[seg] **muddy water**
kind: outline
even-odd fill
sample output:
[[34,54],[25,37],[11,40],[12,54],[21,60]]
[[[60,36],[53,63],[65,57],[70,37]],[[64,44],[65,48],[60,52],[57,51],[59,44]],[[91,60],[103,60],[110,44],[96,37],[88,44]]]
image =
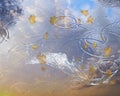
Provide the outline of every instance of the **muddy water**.
[[119,96],[120,92],[119,90],[120,88],[120,84],[111,83],[111,84],[95,86],[85,86],[81,87],[81,84],[77,84],[77,85],[71,83],[72,78],[64,74],[62,71],[58,70],[55,69],[48,66],[47,65],[45,70],[41,70],[41,68],[39,64],[37,65],[20,65],[12,67],[9,66],[9,68],[6,66],[1,66],[0,83],[0,96],[114,96]]

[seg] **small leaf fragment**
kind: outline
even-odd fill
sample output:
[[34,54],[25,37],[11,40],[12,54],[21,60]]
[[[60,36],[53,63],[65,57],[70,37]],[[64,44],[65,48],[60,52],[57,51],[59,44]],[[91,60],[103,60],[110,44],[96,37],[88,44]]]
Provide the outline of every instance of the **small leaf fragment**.
[[46,70],[46,67],[45,66],[41,66],[41,70],[44,71]]
[[46,32],[43,37],[43,39],[47,40],[48,38],[48,34],[49,36],[48,32]]
[[80,25],[81,21],[78,17],[78,22]]
[[88,47],[88,43],[86,41],[83,47],[85,49],[89,48]]
[[35,44],[31,47],[35,50],[38,48],[37,44]]
[[59,16],[60,20],[63,20],[65,17],[66,16]]
[[97,43],[95,41],[92,46],[94,47],[92,48],[96,48],[97,47]]
[[104,48],[104,55],[105,57],[109,57],[112,51],[112,48],[111,47],[108,47]]
[[82,10],[81,13],[85,16],[87,16],[89,14],[88,10]]

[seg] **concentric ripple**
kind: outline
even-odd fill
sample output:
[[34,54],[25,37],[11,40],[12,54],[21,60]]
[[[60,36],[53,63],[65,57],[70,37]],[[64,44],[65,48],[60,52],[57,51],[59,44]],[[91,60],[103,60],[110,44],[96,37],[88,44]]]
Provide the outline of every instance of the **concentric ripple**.
[[102,5],[114,7],[120,7],[120,0],[98,0],[98,3],[99,1]]

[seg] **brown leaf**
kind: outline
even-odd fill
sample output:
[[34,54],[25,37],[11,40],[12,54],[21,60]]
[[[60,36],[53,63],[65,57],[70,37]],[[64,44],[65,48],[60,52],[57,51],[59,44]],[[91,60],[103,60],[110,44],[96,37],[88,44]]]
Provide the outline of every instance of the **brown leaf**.
[[43,39],[47,40],[48,38],[48,34],[49,36],[48,32],[46,32],[43,37]]
[[44,54],[39,54],[37,57],[38,61],[39,59],[40,64],[46,64],[46,55]]
[[112,75],[112,71],[108,69],[107,71],[106,69],[106,76],[110,77]]
[[86,41],[83,47],[85,49],[89,48],[88,47],[88,43]]
[[94,66],[91,66],[89,69],[89,73],[90,75],[94,75],[95,74],[95,70]]

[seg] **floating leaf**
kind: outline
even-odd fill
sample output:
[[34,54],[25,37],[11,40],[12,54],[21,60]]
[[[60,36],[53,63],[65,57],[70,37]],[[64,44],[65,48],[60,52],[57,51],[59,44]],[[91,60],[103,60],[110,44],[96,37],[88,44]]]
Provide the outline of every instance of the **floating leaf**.
[[38,48],[37,44],[35,44],[31,47],[36,50]]
[[111,47],[108,47],[104,48],[104,55],[107,57],[109,57],[112,51],[112,48]]
[[66,16],[59,16],[60,20],[63,20],[65,17]]
[[82,10],[81,13],[85,16],[87,16],[89,14],[88,10]]
[[94,22],[94,18],[91,16],[87,18],[87,23],[93,24],[92,23]]
[[107,69],[105,75],[106,73],[106,76],[110,77],[112,75],[112,71],[108,69],[108,71]]
[[81,21],[78,17],[78,22],[80,25]]
[[46,64],[46,55],[44,54],[39,54],[37,57],[38,61],[39,59],[40,64]]
[[30,15],[29,20],[30,23],[32,24],[36,23],[36,16],[34,15]]
[[97,43],[95,41],[92,46],[94,47],[92,48],[96,48],[97,47]]
[[90,75],[94,75],[95,74],[95,70],[94,66],[91,66],[89,69],[89,73]]
[[46,32],[43,37],[43,39],[47,40],[48,38],[48,32]]
[[46,70],[46,67],[45,66],[41,66],[41,70],[44,71]]
[[50,24],[53,25],[58,21],[58,18],[55,16],[51,17],[50,18]]
[[88,47],[88,43],[86,42],[83,47],[85,49],[89,48]]

